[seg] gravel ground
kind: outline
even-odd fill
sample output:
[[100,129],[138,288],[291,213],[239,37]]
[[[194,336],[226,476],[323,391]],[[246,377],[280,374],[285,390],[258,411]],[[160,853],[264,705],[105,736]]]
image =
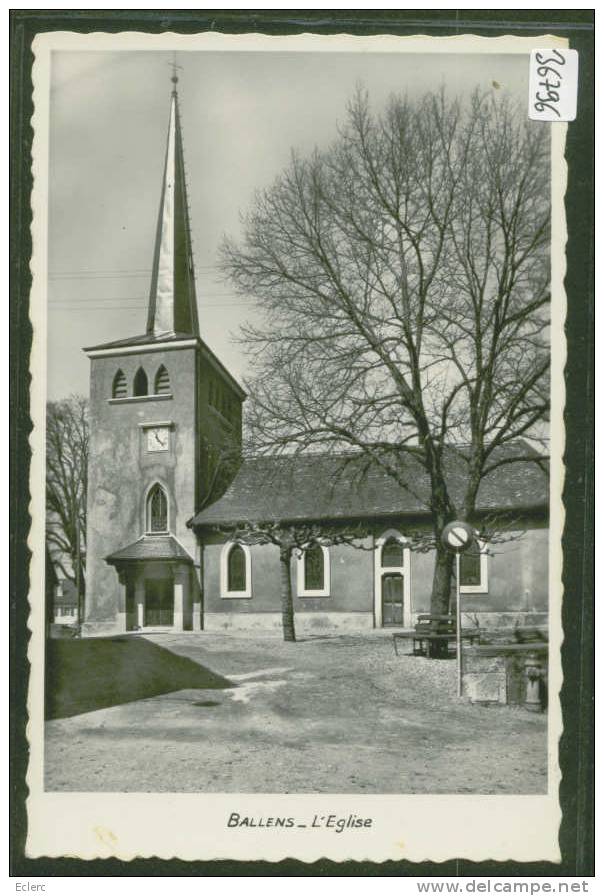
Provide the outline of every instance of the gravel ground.
[[546,716],[530,714],[520,707],[477,707],[455,697],[455,662],[395,655],[387,632],[320,638],[287,644],[274,637],[240,636],[213,633],[145,636],[171,653],[186,657],[228,680],[227,689],[183,689],[46,723],[46,789],[88,791],[419,793],[542,793],[546,791]]

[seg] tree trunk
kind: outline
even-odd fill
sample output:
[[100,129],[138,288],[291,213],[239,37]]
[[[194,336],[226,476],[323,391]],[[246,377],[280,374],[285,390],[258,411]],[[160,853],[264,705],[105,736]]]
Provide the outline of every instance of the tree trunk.
[[434,573],[430,608],[430,612],[435,615],[444,615],[450,613],[450,603],[451,587],[454,559],[454,553],[444,548],[439,538],[437,542]]
[[82,562],[81,554],[78,554],[77,561],[76,585],[77,605],[77,613],[78,623],[80,624],[84,621],[86,613],[85,604],[85,598],[86,588],[84,568]]
[[280,567],[281,589],[282,614],[283,636],[285,641],[295,642],[296,638],[294,620],[294,611],[291,580],[291,557],[292,549],[289,547],[280,547]]
[[426,468],[429,472],[431,493],[430,507],[432,516],[432,523],[436,546],[436,553],[430,607],[431,615],[449,615],[451,583],[454,558],[452,552],[446,549],[441,540],[442,533],[447,523],[455,519],[456,514],[454,506],[449,495],[442,467],[442,459],[439,452],[435,449],[426,425],[426,431],[423,437],[423,442],[426,452]]

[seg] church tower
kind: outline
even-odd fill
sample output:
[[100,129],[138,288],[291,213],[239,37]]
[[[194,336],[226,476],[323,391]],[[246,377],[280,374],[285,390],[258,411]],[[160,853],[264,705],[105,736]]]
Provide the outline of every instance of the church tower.
[[90,400],[90,437],[87,520],[87,564],[84,633],[148,630],[196,630],[203,627],[203,598],[200,587],[198,543],[187,523],[215,494],[240,449],[243,390],[200,338],[176,75],[174,75],[158,218],[153,258],[146,330],[143,334],[84,349],[91,361]]

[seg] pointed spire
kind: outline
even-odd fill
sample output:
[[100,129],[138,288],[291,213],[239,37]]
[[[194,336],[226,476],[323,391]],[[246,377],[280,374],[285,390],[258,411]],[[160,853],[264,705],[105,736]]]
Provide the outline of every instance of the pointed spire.
[[172,87],[167,146],[152,271],[147,327],[147,333],[156,336],[178,332],[199,336],[193,261],[187,199],[183,152],[177,90],[178,77],[173,66]]

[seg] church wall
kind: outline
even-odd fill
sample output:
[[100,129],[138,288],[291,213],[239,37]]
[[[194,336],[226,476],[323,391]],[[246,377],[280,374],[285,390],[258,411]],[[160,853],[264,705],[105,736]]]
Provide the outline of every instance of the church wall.
[[[548,607],[548,529],[546,523],[537,519],[527,520],[526,530],[510,531],[511,540],[489,546],[488,571],[488,593],[462,594],[462,605],[464,612],[474,615],[512,613],[545,613]],[[411,588],[413,613],[429,612],[434,560],[434,554],[430,552],[425,554],[411,553]]]
[[373,537],[361,541],[362,547],[356,548],[346,545],[336,545],[329,548],[330,563],[331,597],[298,597],[296,588],[298,576],[297,561],[293,562],[292,579],[294,583],[295,605],[296,612],[369,612],[373,615]]
[[[118,577],[114,568],[106,564],[104,557],[136,540],[145,532],[145,499],[147,490],[157,480],[167,489],[169,501],[169,529],[194,558],[197,540],[185,523],[194,513],[196,439],[195,422],[196,368],[195,348],[92,358],[90,409],[90,448],[88,504],[86,621],[98,624],[116,622],[118,595]],[[140,366],[146,371],[151,392],[155,374],[161,363],[169,372],[172,397],[143,397],[132,400],[110,400],[113,380],[117,370],[122,369],[128,384],[128,395],[132,397],[134,376]],[[146,452],[146,432],[139,424],[169,422],[172,426],[169,452]]]
[[542,525],[537,528],[534,523],[526,532],[516,531],[515,539],[501,544],[494,544],[490,549],[492,555],[489,559],[489,594],[486,601],[479,595],[465,595],[463,607],[468,611],[478,612],[487,608],[493,613],[522,611],[533,612],[546,612],[548,605],[548,528]]
[[[204,544],[204,607],[206,612],[229,612],[248,613],[271,612],[280,607],[279,550],[275,545],[251,546],[252,598],[220,598],[220,559],[224,542],[216,539]],[[291,577],[295,610],[301,612],[373,612],[373,581],[372,552],[359,550],[346,546],[336,546],[329,549],[331,573],[331,594],[327,597],[297,597],[297,560],[293,557],[291,567]]]
[[[502,626],[527,619],[531,624],[548,612],[548,528],[545,520],[536,517],[525,521],[526,530],[510,532],[511,540],[491,546],[488,561],[488,592],[462,595],[462,610],[469,615],[464,624],[470,624],[470,617],[477,617],[481,625]],[[220,593],[220,560],[224,539],[217,535],[204,535],[203,540],[203,580],[205,628],[280,629],[280,589],[278,548],[274,546],[251,546],[252,597],[248,598],[221,598]],[[349,546],[330,547],[331,592],[329,597],[302,598],[297,596],[297,564],[292,561],[292,583],[295,612],[307,631],[324,627],[362,628],[373,627],[376,590],[374,552],[355,549]],[[417,614],[429,612],[435,553],[410,552],[410,573],[411,623],[416,622]],[[390,522],[375,526],[374,538],[378,538],[388,529],[394,528],[404,535],[405,523]],[[422,528],[414,521],[412,529]]]

